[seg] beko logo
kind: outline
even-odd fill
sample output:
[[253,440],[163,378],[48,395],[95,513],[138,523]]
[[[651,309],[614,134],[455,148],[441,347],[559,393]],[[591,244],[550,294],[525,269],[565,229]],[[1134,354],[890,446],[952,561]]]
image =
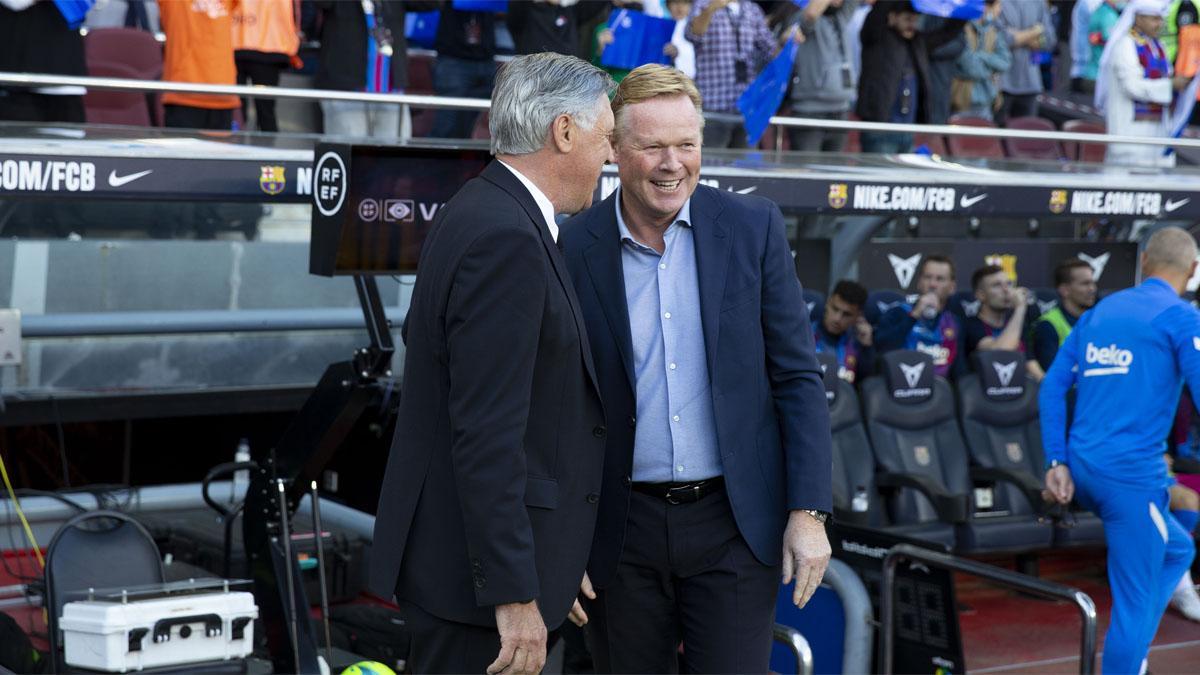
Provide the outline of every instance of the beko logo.
[[922,254],[917,254],[907,258],[903,258],[889,252],[888,259],[901,288],[907,288],[911,282],[916,270],[917,266],[922,258]]
[[1085,369],[1083,373],[1083,377],[1100,376],[1118,374],[1127,374],[1134,358],[1132,351],[1120,348],[1114,344],[1104,347],[1098,347],[1088,341],[1085,353],[1085,361],[1089,366],[1094,365],[1102,367]]
[[1106,252],[1098,256],[1094,257],[1088,255],[1081,252],[1077,254],[1077,258],[1087,263],[1092,268],[1094,281],[1098,283],[1102,275],[1111,256],[1111,252]]
[[96,182],[96,170],[93,162],[26,160],[3,160],[0,164],[0,187],[7,191],[64,192],[91,192],[95,190]]

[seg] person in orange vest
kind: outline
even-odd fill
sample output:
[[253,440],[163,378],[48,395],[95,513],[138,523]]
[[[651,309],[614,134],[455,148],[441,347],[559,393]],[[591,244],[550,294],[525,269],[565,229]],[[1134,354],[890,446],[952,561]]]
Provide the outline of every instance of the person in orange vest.
[[[191,0],[163,2],[159,4],[161,26],[166,36],[163,70],[163,81],[229,85],[236,84],[236,71],[232,41],[232,15],[239,0]],[[241,103],[236,95],[215,95],[168,92],[162,96],[165,126],[199,129],[231,130],[233,121],[233,112]]]
[[[298,25],[300,12],[298,0],[241,0],[239,8],[234,12],[232,37],[238,82],[269,86],[278,86],[282,72],[290,66],[299,66],[298,51],[300,36]],[[258,130],[275,133],[278,129],[274,99],[257,96],[254,100]],[[249,99],[242,98],[243,117],[248,118]]]

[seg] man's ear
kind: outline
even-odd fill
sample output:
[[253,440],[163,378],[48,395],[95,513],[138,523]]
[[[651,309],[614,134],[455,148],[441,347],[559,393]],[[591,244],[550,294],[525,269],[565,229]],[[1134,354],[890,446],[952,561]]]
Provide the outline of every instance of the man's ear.
[[561,114],[554,119],[551,125],[551,140],[557,150],[561,153],[566,153],[570,152],[577,140],[578,130],[574,124],[571,116],[565,114]]

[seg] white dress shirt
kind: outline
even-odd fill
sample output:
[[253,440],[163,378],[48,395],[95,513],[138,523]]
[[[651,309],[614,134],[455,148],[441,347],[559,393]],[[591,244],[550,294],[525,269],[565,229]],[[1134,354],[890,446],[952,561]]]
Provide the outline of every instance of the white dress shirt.
[[517,178],[528,190],[541,211],[554,241],[557,242],[559,231],[558,225],[555,221],[555,214],[553,205],[540,189],[530,180],[515,168],[501,160],[497,160],[517,177]]

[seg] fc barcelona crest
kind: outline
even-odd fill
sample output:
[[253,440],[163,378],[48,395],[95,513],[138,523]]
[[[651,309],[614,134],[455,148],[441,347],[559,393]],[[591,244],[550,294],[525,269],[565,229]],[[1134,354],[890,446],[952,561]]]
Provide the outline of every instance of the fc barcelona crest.
[[915,446],[914,451],[915,459],[920,466],[928,466],[931,462],[931,455],[928,446],[919,445],[921,446]]
[[261,166],[261,172],[259,182],[261,190],[265,193],[271,195],[277,195],[283,192],[286,186],[285,166]]
[[846,205],[848,198],[848,188],[847,184],[830,184],[828,196],[828,201],[831,207],[835,209],[841,209]]
[[1052,213],[1059,214],[1063,213],[1066,209],[1067,205],[1067,190],[1052,190],[1050,196],[1049,205],[1049,209]]

